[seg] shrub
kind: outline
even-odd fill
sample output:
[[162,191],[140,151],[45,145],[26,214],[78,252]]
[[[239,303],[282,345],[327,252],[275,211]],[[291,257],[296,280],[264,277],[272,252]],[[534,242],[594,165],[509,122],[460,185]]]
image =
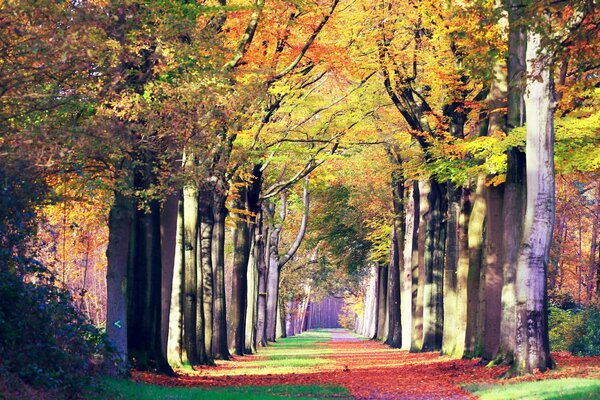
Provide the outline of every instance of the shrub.
[[21,381],[34,387],[55,392],[55,397],[71,398],[76,396],[83,386],[89,383],[94,371],[94,355],[107,356],[102,333],[87,321],[75,310],[69,293],[55,286],[52,275],[39,266],[35,266],[35,270],[26,275],[20,275],[12,272],[0,271],[0,359],[6,372],[15,376]]
[[600,356],[600,309],[596,307],[590,307],[579,314],[579,323],[574,327],[572,340],[569,346],[569,350],[572,354],[580,356]]
[[549,316],[548,320],[549,326],[549,337],[550,347],[552,351],[568,351],[573,339],[574,330],[580,323],[580,316],[577,309],[564,309],[551,304],[549,307]]

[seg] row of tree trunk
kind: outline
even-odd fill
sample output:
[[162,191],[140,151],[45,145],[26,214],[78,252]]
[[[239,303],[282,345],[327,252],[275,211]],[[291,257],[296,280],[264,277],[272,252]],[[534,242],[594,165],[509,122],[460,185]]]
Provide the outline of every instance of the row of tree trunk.
[[[546,278],[554,216],[553,113],[554,105],[550,62],[536,32],[527,32],[522,22],[522,7],[515,3],[509,12],[510,26],[508,66],[499,61],[487,99],[489,113],[481,123],[483,135],[506,132],[527,123],[526,149],[510,148],[507,153],[508,169],[505,182],[497,186],[487,185],[485,176],[475,177],[460,187],[436,177],[411,183],[404,181],[399,149],[387,149],[397,168],[392,177],[393,211],[394,216],[389,264],[376,266],[376,278],[369,281],[364,314],[357,325],[360,332],[394,346],[416,351],[438,351],[456,357],[481,357],[486,362],[493,361],[513,364],[512,373],[543,371],[553,366],[549,354],[546,303]],[[428,107],[425,102],[420,108],[407,109],[411,88],[399,93],[395,91],[383,66],[388,93],[402,114],[421,115]],[[453,103],[444,108],[452,136],[462,140],[466,116],[463,108]],[[423,119],[408,119],[407,123],[424,134],[417,137],[428,163],[431,144],[427,138],[436,136]],[[382,66],[387,56],[385,46],[381,45]],[[507,105],[507,115],[497,112]]]
[[[279,250],[281,233],[287,214],[287,198],[285,190],[281,192],[281,211],[276,219],[274,202],[261,200],[261,165],[254,167],[254,178],[250,184],[242,185],[229,208],[235,210],[233,236],[233,263],[231,304],[226,304],[225,283],[225,220],[228,208],[226,203],[229,185],[217,177],[201,184],[188,183],[179,194],[172,196],[162,204],[157,199],[145,207],[132,197],[117,195],[109,217],[110,235],[108,251],[108,300],[107,332],[115,344],[123,362],[129,362],[138,369],[149,369],[172,373],[172,369],[186,365],[211,364],[213,359],[229,359],[231,349],[238,355],[248,354],[276,339],[281,323],[279,316],[279,278],[281,270],[299,248],[306,230],[309,206],[308,179],[305,183],[303,197],[304,213],[298,233],[289,251],[281,255]],[[183,169],[191,168],[195,161],[189,155],[184,158]],[[142,183],[133,181],[133,188],[143,189]]]

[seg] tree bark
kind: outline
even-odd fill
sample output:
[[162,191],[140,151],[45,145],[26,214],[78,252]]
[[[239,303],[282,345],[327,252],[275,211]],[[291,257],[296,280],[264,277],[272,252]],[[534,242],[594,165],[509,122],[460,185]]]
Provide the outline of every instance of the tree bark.
[[168,352],[169,322],[170,316],[171,294],[173,282],[173,277],[176,247],[177,247],[178,233],[177,229],[179,209],[179,193],[168,196],[164,204],[161,214],[161,245],[162,249],[161,253],[162,257],[162,276],[161,280],[162,284],[161,303],[161,316],[162,320],[161,324],[162,328],[161,335],[162,339],[163,353],[167,355],[167,360],[169,359]]
[[493,360],[497,353],[500,339],[501,306],[502,278],[502,266],[501,261],[503,222],[503,209],[502,204],[504,195],[502,186],[498,187],[488,187],[486,191],[487,200],[486,233],[486,248],[485,255],[486,259],[485,290],[485,318],[483,351],[482,358],[484,362]]
[[[128,281],[132,283],[128,288],[128,341],[130,362],[138,369],[143,370],[151,369],[170,374],[174,374],[162,352],[161,327],[161,306],[160,302],[161,284],[160,205],[158,200],[149,200],[148,210],[137,210],[134,215],[134,228],[132,238],[131,267],[129,272]],[[135,179],[137,188],[148,188],[146,178],[142,178],[138,172]]]
[[205,349],[209,358],[213,358],[212,346],[213,326],[213,293],[214,285],[212,263],[213,220],[212,203],[209,198],[210,194],[205,193],[201,193],[199,204],[199,211],[201,219],[201,226],[200,231],[201,241],[201,245],[200,249],[201,253],[202,299],[202,304],[204,319],[204,333]]
[[423,292],[425,283],[424,262],[424,248],[425,240],[424,215],[428,210],[427,196],[429,191],[429,186],[427,182],[423,181],[413,183],[414,212],[415,218],[413,234],[411,267],[412,271],[412,325],[411,352],[421,352],[423,341]]
[[[245,341],[246,304],[248,289],[248,282],[247,278],[248,270],[248,264],[250,257],[251,239],[250,237],[251,231],[248,223],[241,214],[235,224],[233,239],[234,252],[233,259],[232,292],[232,301],[228,311],[229,317],[232,323],[232,333],[234,341],[235,354],[240,355],[244,355]],[[247,202],[244,198],[237,204],[241,209]],[[239,194],[242,198],[246,196],[246,189],[242,189]]]
[[445,216],[447,211],[446,196],[446,185],[431,179],[430,184],[431,189],[428,196],[429,212],[426,216],[425,265],[426,282],[424,291],[423,328],[423,351],[440,350],[442,342],[443,318],[443,309],[442,296],[446,227]]
[[401,272],[403,268],[404,259],[403,255],[404,251],[404,240],[406,219],[404,202],[405,188],[404,172],[402,169],[402,160],[397,152],[394,155],[390,150],[390,154],[394,162],[400,168],[392,174],[392,192],[394,216],[392,230],[390,258],[389,268],[388,305],[388,331],[386,343],[392,347],[398,348],[402,347],[401,295]]
[[[503,282],[501,298],[502,309],[499,348],[495,363],[504,363],[511,364],[514,358],[516,323],[516,269],[519,247],[522,236],[522,222],[524,217],[525,191],[525,155],[519,148],[512,148],[507,151],[507,169],[504,194],[503,209],[503,241],[502,260]],[[507,91],[507,131],[522,126],[525,119],[523,99],[523,88],[526,72],[525,66],[526,28],[522,21],[524,9],[522,0],[510,0],[508,13],[509,19],[509,43],[507,65],[508,84]]]
[[196,257],[197,253],[196,249],[198,230],[198,193],[193,185],[186,185],[183,189],[183,229],[184,233],[183,252],[183,279],[184,283],[183,322],[184,340],[183,340],[188,362],[194,365],[199,363],[196,338],[197,310],[197,261]]
[[458,280],[459,240],[460,225],[461,197],[462,192],[461,188],[449,187],[447,192],[448,200],[448,211],[446,255],[446,259],[444,277],[444,321],[441,353],[447,355],[453,355],[457,346],[458,334],[457,336],[458,301],[457,284]]
[[109,237],[106,255],[107,259],[107,312],[106,327],[108,339],[114,344],[119,363],[118,367],[124,369],[128,362],[128,350],[127,333],[128,329],[127,318],[127,289],[128,285],[127,278],[129,257],[130,235],[132,227],[133,211],[132,201],[119,192],[117,192],[109,214]]
[[486,213],[486,204],[484,192],[485,188],[484,177],[479,176],[476,185],[476,190],[468,226],[469,268],[467,282],[467,317],[466,336],[465,355],[468,357],[478,357],[482,352],[480,339],[482,330],[480,312],[480,303],[485,300],[481,295],[481,277],[483,261],[484,224]]
[[586,288],[587,294],[587,303],[589,304],[593,298],[593,294],[594,284],[593,284],[598,262],[597,256],[598,248],[598,233],[600,218],[600,183],[595,181],[594,196],[594,207],[592,211],[592,233],[590,245],[590,251],[588,265],[588,275],[587,280],[588,284]]
[[385,329],[385,325],[387,305],[387,291],[388,281],[387,277],[388,273],[388,268],[380,265],[378,267],[378,281],[377,304],[377,323],[376,338],[379,340],[384,340],[386,334]]
[[407,205],[405,213],[405,234],[403,239],[400,235],[399,240],[402,240],[402,253],[403,261],[401,271],[401,315],[402,337],[402,350],[410,350],[411,346],[412,312],[412,267],[413,235],[415,227],[415,205],[412,190],[410,190],[407,196]]
[[225,220],[227,211],[225,205],[226,196],[215,192],[213,206],[213,222],[212,255],[212,265],[214,285],[213,292],[213,320],[212,355],[216,358],[226,360],[230,358],[227,335],[226,303],[225,280]]
[[555,106],[553,95],[551,67],[547,52],[542,45],[542,39],[539,33],[533,31],[528,33],[527,46],[527,86],[524,97],[526,107],[527,127],[526,145],[527,195],[525,218],[523,228],[523,238],[520,249],[517,267],[517,322],[514,373],[519,374],[531,373],[552,368],[553,364],[549,350],[547,311],[547,266],[554,222],[555,199],[554,176],[554,119],[553,114]]
[[183,226],[184,212],[182,199],[178,199],[177,206],[177,222],[175,240],[175,250],[174,254],[171,299],[169,313],[169,326],[167,348],[167,359],[170,365],[175,368],[182,366],[186,359],[183,349],[183,301],[184,297],[183,272],[184,233]]

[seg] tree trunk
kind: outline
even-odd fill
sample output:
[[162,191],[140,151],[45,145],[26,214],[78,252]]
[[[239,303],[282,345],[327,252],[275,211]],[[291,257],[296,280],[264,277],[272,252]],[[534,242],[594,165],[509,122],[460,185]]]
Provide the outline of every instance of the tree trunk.
[[[247,276],[248,286],[246,308],[245,335],[245,343],[244,354],[252,354],[256,352],[256,328],[257,322],[258,290],[257,247],[257,233],[259,230],[257,226],[252,226],[250,234],[251,240],[249,262],[248,260]],[[260,217],[257,216],[257,222]]]
[[180,367],[187,361],[186,356],[183,351],[183,301],[184,297],[183,272],[184,233],[183,226],[184,212],[182,199],[178,199],[177,206],[177,220],[172,282],[171,299],[169,313],[169,325],[167,349],[167,359],[170,365],[175,368]]
[[249,224],[244,220],[237,220],[235,223],[235,229],[233,235],[234,254],[233,259],[232,292],[232,301],[229,310],[229,317],[232,323],[232,333],[234,338],[235,348],[235,354],[244,355],[245,341],[246,303],[248,288],[248,282],[247,278],[251,244]]
[[399,277],[400,273],[398,240],[395,223],[392,229],[390,259],[388,267],[388,288],[387,292],[388,314],[388,326],[386,343],[392,347],[399,348],[401,345],[401,332],[400,309],[400,281]]
[[405,233],[404,238],[399,237],[399,240],[402,240],[402,252],[403,262],[401,265],[401,314],[402,338],[402,350],[410,350],[411,346],[412,312],[412,267],[413,235],[415,227],[415,205],[412,190],[407,195],[408,202],[405,213]]
[[213,314],[213,322],[212,355],[216,358],[226,360],[230,358],[228,347],[227,330],[226,307],[225,276],[225,227],[226,209],[225,205],[226,195],[215,194],[215,200],[213,204],[213,222],[212,257],[213,277],[214,281],[213,300],[214,307]]
[[469,262],[469,224],[473,206],[471,188],[463,186],[460,201],[460,210],[458,226],[458,250],[456,290],[457,294],[456,317],[456,333],[455,346],[452,350],[451,355],[456,358],[462,358],[465,354],[467,339],[466,333],[467,329],[468,312]]
[[446,194],[446,185],[433,180],[429,183],[431,188],[428,198],[430,211],[426,216],[427,223],[426,228],[425,255],[425,267],[426,283],[424,293],[423,330],[423,351],[440,350],[442,342],[443,318],[443,305],[442,301],[443,279],[446,227],[445,216],[447,211]]
[[378,340],[384,340],[387,333],[385,330],[386,315],[387,305],[387,291],[388,281],[387,277],[388,273],[388,268],[383,266],[379,265],[378,269],[378,273],[377,314],[377,331],[376,336]]
[[[514,357],[516,324],[516,269],[519,247],[522,236],[522,222],[524,217],[525,191],[525,154],[516,147],[507,150],[507,169],[504,194],[503,209],[503,241],[502,260],[503,282],[501,298],[502,307],[499,348],[495,363],[512,363]],[[523,87],[526,74],[525,61],[526,37],[526,26],[522,22],[524,8],[521,0],[510,0],[508,13],[509,19],[509,53],[507,63],[508,86],[507,105],[507,131],[522,126],[525,118],[523,99]]]
[[[257,311],[256,338],[256,345],[263,347],[267,346],[266,339],[267,298],[267,277],[268,273],[267,269],[268,249],[266,245],[270,240],[271,230],[269,227],[263,225],[264,221],[262,225],[263,231],[260,235],[256,245],[257,246],[256,253],[258,257],[257,262],[258,284]],[[264,211],[268,213],[268,206],[266,206]]]
[[413,233],[412,254],[412,280],[413,284],[412,301],[413,307],[411,348],[410,352],[420,352],[423,345],[423,295],[425,284],[424,258],[425,232],[425,223],[424,214],[428,212],[428,205],[427,198],[430,188],[428,182],[420,181],[413,184],[413,193],[415,208],[415,224]]
[[[173,372],[162,352],[160,303],[161,283],[160,205],[158,200],[149,200],[148,210],[136,210],[134,218],[134,227],[132,238],[131,267],[129,272],[128,281],[133,283],[128,287],[128,340],[130,361],[137,369],[144,370],[152,369],[173,375]],[[141,173],[136,176],[136,187],[145,189],[148,187],[146,177],[142,178]]]
[[201,219],[201,227],[200,231],[201,239],[201,255],[202,299],[202,304],[204,319],[204,333],[205,349],[209,358],[213,357],[212,347],[213,325],[213,295],[214,283],[212,265],[212,252],[213,230],[214,223],[211,200],[208,200],[209,195],[203,192],[200,198],[200,207],[199,211]]
[[177,228],[179,212],[179,194],[173,194],[168,197],[163,206],[161,214],[161,246],[162,264],[163,268],[162,273],[161,316],[162,320],[161,324],[162,328],[161,332],[163,352],[169,361],[168,348],[169,327],[171,294],[173,282],[173,277],[176,247],[179,234]]
[[458,337],[457,332],[458,305],[457,280],[459,253],[459,243],[461,200],[462,189],[458,188],[450,187],[447,192],[448,200],[448,211],[446,255],[446,260],[444,276],[444,320],[442,344],[442,354],[449,355],[454,355],[454,351],[456,350]]
[[279,279],[280,273],[279,266],[279,259],[277,251],[277,248],[279,240],[279,230],[276,228],[271,235],[269,249],[269,264],[267,272],[267,283],[266,326],[266,341],[275,341],[276,337],[277,315],[277,311],[279,296]]
[[482,326],[481,327],[480,304],[484,300],[481,296],[481,277],[483,261],[484,241],[484,225],[486,213],[486,204],[484,192],[485,188],[484,177],[479,176],[477,181],[474,201],[469,220],[468,231],[469,265],[467,283],[467,315],[466,336],[465,355],[468,357],[478,357],[482,351],[480,342]]
[[286,263],[294,256],[301,244],[305,234],[308,221],[309,207],[308,180],[308,175],[305,180],[302,199],[303,199],[304,210],[300,228],[293,243],[288,251],[282,256],[279,255],[279,242],[281,230],[286,217],[287,207],[287,196],[285,192],[282,193],[280,217],[280,223],[272,232],[270,236],[269,247],[269,267],[267,273],[266,338],[269,341],[274,341],[276,337],[277,321],[278,316],[277,311],[279,300],[279,279],[281,270]]
[[482,357],[484,362],[493,360],[497,353],[500,339],[501,303],[502,281],[502,267],[501,260],[503,223],[502,219],[503,213],[502,203],[504,194],[502,186],[498,187],[488,187],[486,191],[487,199],[486,248],[485,301],[485,318],[483,352]]
[[587,290],[587,301],[588,305],[592,301],[594,285],[594,276],[596,272],[598,260],[596,257],[598,250],[598,233],[600,218],[600,183],[595,181],[594,207],[592,213],[592,235],[590,245],[590,250],[588,266],[588,275],[587,280],[588,284],[586,288]]
[[527,188],[527,200],[522,243],[520,249],[517,267],[517,322],[514,373],[519,374],[532,373],[538,370],[543,371],[553,366],[549,351],[547,308],[547,266],[554,222],[555,199],[554,176],[554,123],[553,114],[555,106],[552,89],[552,75],[547,53],[541,44],[542,40],[540,33],[533,31],[528,34],[527,45],[527,87],[524,97],[526,106],[527,126],[526,148]]
[[183,228],[184,232],[183,255],[183,268],[184,292],[183,313],[184,347],[187,355],[187,359],[192,365],[199,364],[196,338],[197,308],[197,256],[196,246],[198,241],[197,237],[198,219],[198,192],[193,186],[187,185],[183,189]]
[[[203,302],[204,296],[203,273],[202,258],[202,226],[199,207],[198,211],[196,243],[196,275],[197,279],[196,292],[196,330],[195,334],[196,338],[196,348],[197,354],[196,356],[199,363],[203,365],[210,365],[214,364],[210,358],[208,352],[205,335],[206,329],[205,325],[206,321]],[[198,205],[200,204],[198,200]]]
[[119,368],[125,368],[128,361],[128,350],[127,333],[128,329],[127,318],[127,289],[128,285],[127,278],[130,244],[129,238],[132,227],[133,211],[132,201],[117,191],[109,216],[109,237],[107,251],[107,304],[106,329],[109,340],[113,343],[119,363]]
[[403,269],[403,263],[405,224],[406,220],[404,202],[405,186],[404,175],[402,168],[402,161],[397,154],[394,159],[401,170],[392,173],[392,181],[393,201],[394,217],[392,231],[389,269],[388,306],[388,335],[386,343],[392,347],[400,348],[402,344],[401,305],[401,272]]

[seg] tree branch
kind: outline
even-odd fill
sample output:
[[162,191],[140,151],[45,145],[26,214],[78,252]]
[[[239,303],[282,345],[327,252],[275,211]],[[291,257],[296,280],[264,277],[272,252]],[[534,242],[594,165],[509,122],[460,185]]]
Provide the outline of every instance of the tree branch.
[[255,5],[255,9],[252,13],[249,21],[245,31],[241,39],[237,49],[234,54],[233,58],[223,66],[223,70],[231,70],[239,65],[248,48],[252,42],[255,34],[262,11],[264,4],[264,0],[257,0]]
[[279,73],[268,79],[267,83],[270,84],[280,79],[291,72],[299,63],[302,59],[314,41],[329,19],[332,15],[340,0],[333,0],[332,6],[330,8],[327,14],[324,15],[320,23],[317,27],[313,32],[298,55],[284,70]]
[[305,235],[308,220],[309,208],[308,176],[306,176],[304,185],[303,194],[303,199],[304,211],[300,228],[297,235],[295,240],[291,247],[285,255],[279,259],[278,268],[281,269],[295,254],[300,246]]

